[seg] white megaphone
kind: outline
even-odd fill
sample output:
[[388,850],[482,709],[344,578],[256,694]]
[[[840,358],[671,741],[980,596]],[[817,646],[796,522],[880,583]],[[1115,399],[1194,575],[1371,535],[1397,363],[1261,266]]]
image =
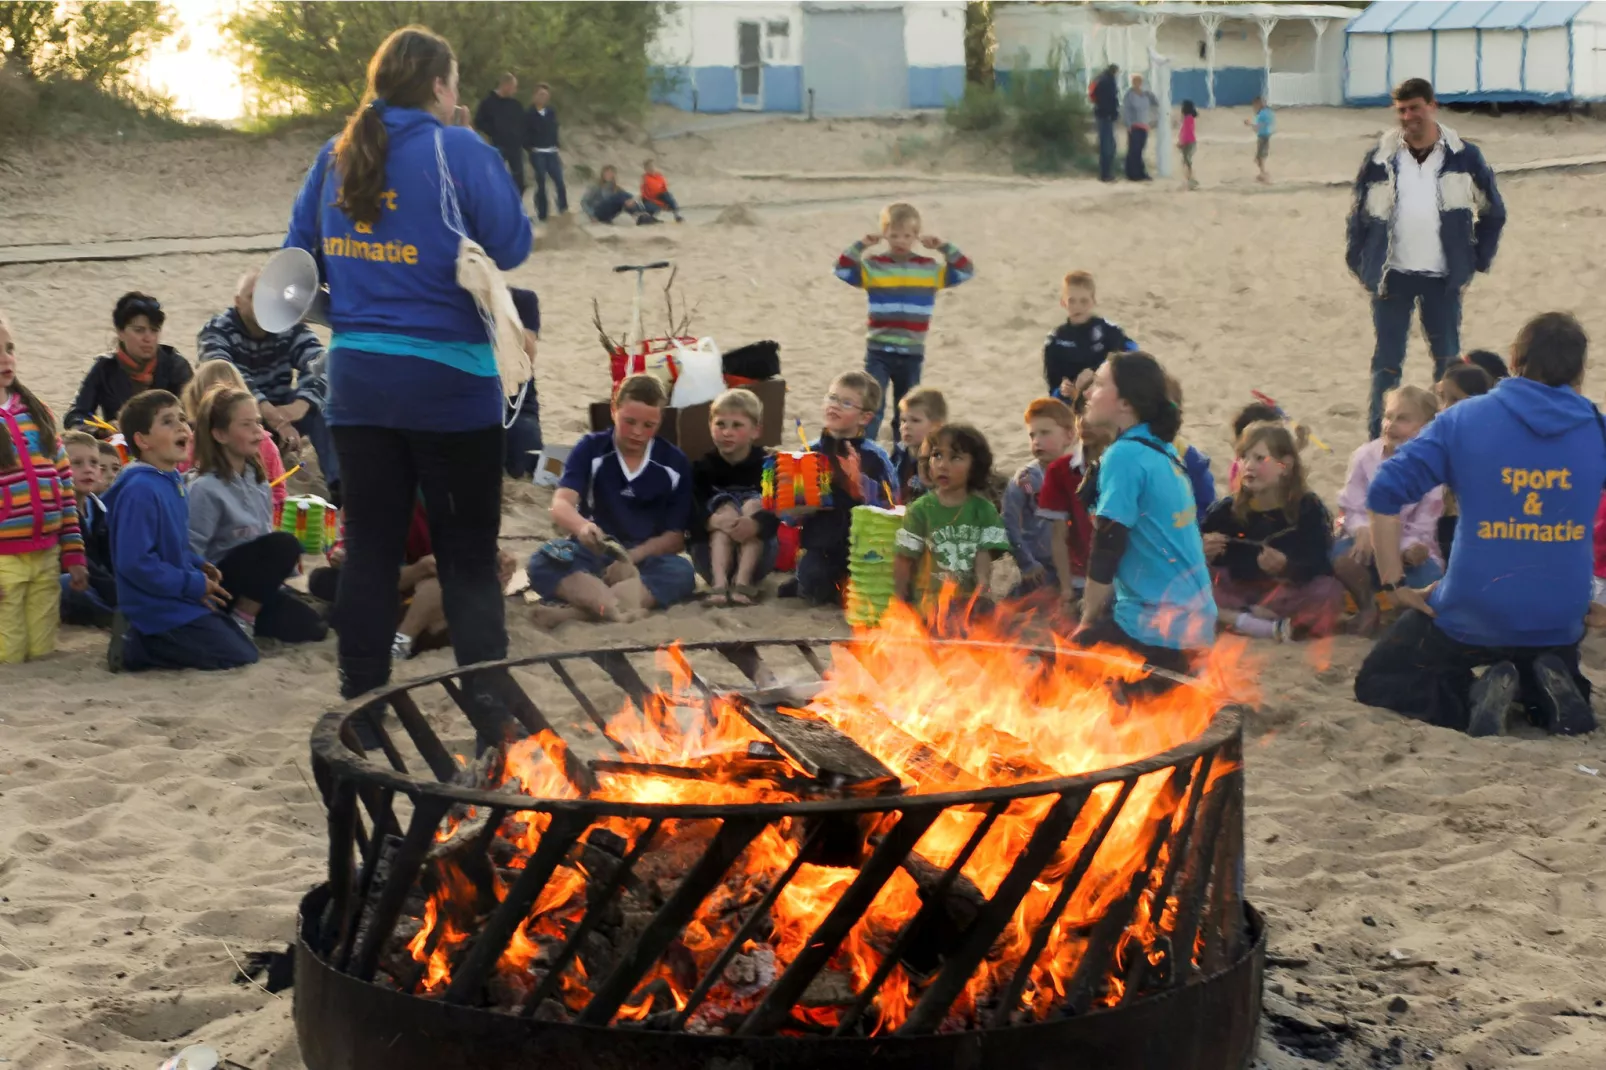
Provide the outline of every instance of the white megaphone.
[[303,321],[328,325],[328,290],[320,285],[317,265],[312,255],[301,248],[287,247],[272,255],[260,270],[252,296],[254,315],[260,327],[270,333],[282,332]]

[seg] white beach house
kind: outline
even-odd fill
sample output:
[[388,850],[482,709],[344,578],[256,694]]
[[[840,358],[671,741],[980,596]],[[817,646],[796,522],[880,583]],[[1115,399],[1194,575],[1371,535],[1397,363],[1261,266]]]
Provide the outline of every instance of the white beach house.
[[823,116],[872,116],[912,109],[941,107],[963,95],[965,75],[964,24],[966,4],[955,0],[919,2],[715,2],[692,0],[673,5],[653,48],[653,58],[665,84],[656,99],[687,111],[726,112],[741,110],[804,113]]

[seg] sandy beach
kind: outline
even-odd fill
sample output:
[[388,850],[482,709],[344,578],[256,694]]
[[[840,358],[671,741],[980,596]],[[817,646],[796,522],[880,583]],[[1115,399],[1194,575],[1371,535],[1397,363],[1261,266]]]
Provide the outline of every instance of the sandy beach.
[[[566,229],[509,276],[542,297],[539,392],[547,441],[567,444],[585,431],[585,405],[607,395],[609,369],[590,320],[595,297],[610,331],[625,326],[632,284],[610,268],[650,257],[673,259],[698,332],[728,347],[767,338],[779,341],[791,415],[814,427],[829,380],[862,362],[864,298],[830,274],[839,249],[874,226],[876,207],[895,197],[919,204],[927,231],[959,244],[978,266],[975,280],[940,299],[923,379],[946,392],[951,413],[984,429],[1006,475],[1029,458],[1020,412],[1041,390],[1041,340],[1058,323],[1058,279],[1075,267],[1097,275],[1100,308],[1179,376],[1186,390],[1184,436],[1212,456],[1219,485],[1231,461],[1228,421],[1255,388],[1273,396],[1332,448],[1308,453],[1314,487],[1332,503],[1363,431],[1372,333],[1367,296],[1343,266],[1347,185],[1390,113],[1315,109],[1281,114],[1269,189],[1256,186],[1244,110],[1204,113],[1197,167],[1205,188],[1019,179],[982,151],[946,149],[940,121],[715,123],[652,143],[576,135],[568,166],[617,163],[627,177],[651,154],[688,210],[686,225]],[[1327,1032],[1336,1068],[1406,1065],[1574,1070],[1600,1066],[1606,1031],[1606,739],[1471,739],[1355,704],[1350,687],[1364,642],[1253,647],[1262,699],[1247,733],[1248,896],[1268,915],[1272,953],[1260,1064],[1271,1070],[1320,1065],[1278,1044],[1297,1021]],[[313,720],[337,700],[334,641],[270,652],[253,668],[225,674],[108,674],[103,633],[64,628],[58,654],[0,674],[0,1070],[145,1070],[197,1039],[253,1070],[300,1068],[287,991],[276,997],[233,982],[236,959],[291,939],[297,899],[325,873],[323,809],[311,782],[306,743]],[[0,244],[280,232],[317,140],[290,135],[280,140],[38,144],[1,158]],[[196,330],[229,303],[235,280],[259,255],[218,254],[0,267],[0,304],[12,321],[23,381],[62,412],[94,357],[110,347],[112,303],[131,288],[157,295],[168,315],[163,339],[193,360]],[[1606,356],[1606,177],[1599,168],[1513,175],[1501,181],[1510,216],[1492,276],[1477,278],[1466,299],[1462,344],[1504,351],[1527,318],[1552,308],[1576,313]],[[655,641],[847,633],[840,614],[773,600],[751,610],[682,605],[636,626],[570,626],[543,633],[516,598],[508,606],[513,653]],[[1606,124],[1582,119],[1442,115],[1500,166],[1606,151]],[[548,532],[548,490],[508,483],[502,535],[521,558]],[[1405,381],[1427,385],[1432,364],[1418,335],[1406,363]],[[1606,639],[1585,642],[1585,673],[1606,685]],[[450,664],[447,651],[408,662],[399,672],[419,676]],[[746,205],[746,225],[715,221],[731,205]],[[648,299],[648,327],[662,326],[662,296]],[[1606,399],[1606,374],[1594,373],[1585,392]],[[662,130],[688,125],[665,112],[653,121]]]

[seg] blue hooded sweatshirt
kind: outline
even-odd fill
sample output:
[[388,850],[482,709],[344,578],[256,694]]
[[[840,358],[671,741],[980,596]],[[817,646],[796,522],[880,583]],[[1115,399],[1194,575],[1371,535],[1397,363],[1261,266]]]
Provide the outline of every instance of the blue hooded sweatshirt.
[[207,587],[201,558],[190,550],[188,505],[180,473],[162,471],[138,461],[123,469],[103,500],[109,514],[108,525],[112,568],[116,581],[119,608],[133,628],[144,636],[166,632],[208,615],[212,611],[201,601]]
[[1569,387],[1549,387],[1526,378],[1503,379],[1490,394],[1461,402],[1437,418],[1382,465],[1368,492],[1368,509],[1392,516],[1442,483],[1450,486],[1462,514],[1446,574],[1429,598],[1439,628],[1456,641],[1479,647],[1561,647],[1579,642],[1590,597],[1594,517],[1606,478],[1606,429],[1594,404]]
[[442,207],[442,179],[435,149],[438,133],[466,232],[504,272],[522,264],[531,250],[532,232],[517,189],[500,154],[470,129],[445,126],[422,109],[381,107],[388,138],[383,205],[376,225],[360,226],[335,205],[341,178],[334,168],[333,139],[320,152],[297,196],[285,244],[311,251],[329,288],[329,319],[333,332],[328,361],[330,397],[325,419],[332,425],[365,425],[438,432],[476,430],[499,422],[504,405],[494,352],[473,298],[455,282],[460,238],[448,225]]

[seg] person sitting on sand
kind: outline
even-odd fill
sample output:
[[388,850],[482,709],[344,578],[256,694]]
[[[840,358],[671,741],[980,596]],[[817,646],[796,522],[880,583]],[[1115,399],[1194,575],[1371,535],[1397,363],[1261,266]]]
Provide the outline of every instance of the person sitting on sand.
[[[1483,396],[1493,389],[1496,381],[1481,366],[1470,362],[1453,365],[1447,369],[1444,377],[1433,387],[1439,399],[1441,410],[1445,410],[1458,403],[1472,397]],[[1437,525],[1436,543],[1441,564],[1449,561],[1459,521],[1459,508],[1454,495],[1448,488],[1442,488],[1444,508]],[[1496,357],[1495,359],[1503,370],[1505,364]]]
[[[1423,430],[1439,411],[1435,395],[1417,386],[1403,386],[1385,395],[1385,412],[1381,436],[1362,445],[1351,456],[1346,482],[1339,499],[1339,534],[1333,548],[1334,571],[1356,602],[1358,612],[1348,625],[1352,634],[1375,635],[1380,618],[1376,598],[1377,576],[1369,514],[1366,508],[1366,495],[1382,463]],[[1405,506],[1401,511],[1402,543],[1401,552],[1407,586],[1425,589],[1444,575],[1437,547],[1438,523],[1443,511],[1443,488],[1436,488],[1419,502]],[[1459,366],[1482,377],[1481,370],[1468,366]]]
[[[1579,393],[1586,366],[1588,336],[1573,315],[1553,311],[1534,318],[1521,330],[1513,347],[1513,377],[1488,394],[1458,403],[1383,463],[1367,494],[1378,574],[1405,611],[1369,653],[1354,680],[1357,700],[1477,736],[1503,734],[1510,705],[1520,699],[1536,721],[1552,733],[1572,735],[1594,730],[1589,681],[1579,672],[1579,644],[1586,624],[1606,623],[1606,611],[1591,610],[1592,528],[1606,474],[1606,425],[1593,403]],[[1444,483],[1455,494],[1462,516],[1445,577],[1425,592],[1404,585],[1400,512]],[[1474,680],[1475,668],[1490,667]]]
[[105,488],[98,441],[85,431],[73,430],[61,434],[71,468],[88,578],[88,589],[76,590],[67,575],[62,576],[59,614],[62,623],[78,626],[107,628],[111,625],[116,604],[116,584],[111,566],[107,511],[99,495]]
[[325,350],[317,336],[304,322],[278,333],[267,332],[256,322],[253,295],[259,272],[253,269],[237,281],[233,307],[213,317],[198,333],[197,344],[201,371],[210,362],[222,359],[238,370],[246,388],[257,401],[262,420],[279,446],[294,456],[304,439],[312,446],[331,501],[339,503],[340,470],[330,430],[324,418],[329,389],[322,372]]
[[681,555],[693,517],[693,480],[689,461],[677,447],[656,437],[668,399],[661,380],[647,373],[627,376],[617,387],[612,404],[613,429],[586,434],[571,451],[551,506],[551,517],[561,536],[542,545],[528,560],[529,585],[545,600],[561,600],[565,605],[539,607],[535,619],[548,626],[576,619],[634,620],[647,610],[666,607],[691,597],[697,581],[692,563]]
[[772,570],[778,554],[778,516],[762,507],[762,476],[767,454],[757,443],[763,427],[763,406],[757,395],[746,389],[731,389],[716,397],[710,408],[710,432],[715,449],[692,465],[695,507],[690,553],[698,571],[710,583],[709,600],[739,606],[753,605],[761,593],[754,583]]
[[[194,428],[200,419],[203,399],[216,390],[226,388],[250,392],[239,370],[230,362],[223,360],[203,361],[181,395],[181,402],[187,422]],[[258,457],[269,484],[272,504],[276,509],[287,500],[286,471],[282,456],[271,435],[264,435],[261,440]],[[192,437],[189,455],[179,467],[180,473],[188,473],[194,465],[195,442]]]
[[601,169],[597,182],[588,189],[582,198],[581,208],[588,217],[598,223],[610,224],[621,214],[627,214],[636,219],[637,223],[651,222],[651,218],[629,192],[618,186],[616,167],[607,164]]
[[894,571],[895,594],[900,600],[914,604],[925,618],[932,619],[942,612],[944,593],[951,594],[954,606],[989,594],[992,563],[998,555],[1009,552],[1010,543],[1000,514],[986,495],[992,468],[992,451],[980,430],[960,422],[939,427],[928,439],[922,462],[923,478],[931,489],[907,508],[901,529],[897,532]]
[[1185,673],[1213,642],[1217,614],[1196,513],[1195,494],[1183,463],[1170,444],[1180,431],[1181,409],[1168,398],[1166,372],[1153,357],[1140,351],[1111,354],[1096,372],[1084,419],[1115,436],[1101,457],[1095,487],[1085,488],[1093,499],[1094,536],[1076,641],[1082,645],[1109,644],[1136,651],[1149,665]]
[[84,378],[62,426],[72,429],[86,426],[98,438],[105,439],[116,433],[112,426],[126,403],[135,395],[151,388],[179,395],[194,374],[191,366],[173,347],[159,343],[166,315],[156,298],[136,291],[123,294],[114,307],[113,320],[117,341],[112,353],[97,358]]
[[1294,436],[1286,427],[1275,423],[1250,424],[1236,447],[1242,471],[1235,492],[1213,504],[1201,525],[1205,557],[1211,562],[1214,597],[1221,625],[1241,634],[1284,642],[1299,638],[1328,636],[1334,631],[1342,609],[1343,590],[1331,565],[1332,519],[1320,497],[1307,489],[1305,472]]
[[677,223],[684,221],[675,198],[669,189],[666,177],[657,170],[655,160],[649,159],[643,163],[643,174],[640,195],[640,202],[644,210],[655,219],[663,212],[670,212]]

